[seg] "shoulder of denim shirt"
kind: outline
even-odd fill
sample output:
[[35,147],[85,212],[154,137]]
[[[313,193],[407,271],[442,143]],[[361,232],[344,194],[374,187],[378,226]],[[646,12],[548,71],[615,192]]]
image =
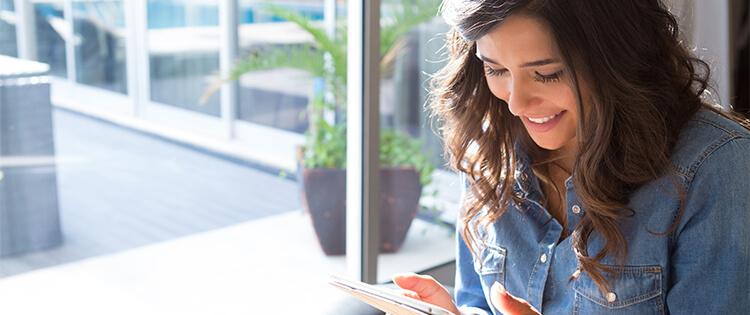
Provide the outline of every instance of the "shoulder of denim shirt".
[[[709,109],[704,108],[698,111],[684,127],[679,136],[671,157],[672,163],[683,184],[689,186],[701,165],[711,156],[711,154],[724,145],[738,139],[750,139],[750,132],[738,123],[720,114]],[[747,154],[747,152],[739,152],[738,150],[737,154]]]

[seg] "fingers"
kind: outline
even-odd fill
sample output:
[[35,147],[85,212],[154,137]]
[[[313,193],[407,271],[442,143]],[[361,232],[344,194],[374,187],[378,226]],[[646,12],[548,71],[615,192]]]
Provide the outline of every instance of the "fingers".
[[421,300],[427,303],[441,307],[455,314],[459,314],[451,295],[440,283],[431,276],[414,274],[414,273],[397,274],[393,278],[394,283],[403,290],[411,292],[417,296],[413,298]]
[[412,291],[404,289],[394,289],[395,293],[400,295],[415,299],[420,300],[420,298],[418,294]]
[[406,273],[404,274],[399,274],[393,277],[393,280],[395,284],[403,289],[415,292],[417,294],[421,297],[426,297],[434,295],[445,290],[435,279],[430,276],[424,275],[419,275],[411,273]]
[[504,314],[515,315],[540,314],[534,307],[524,300],[516,297],[507,292],[503,286],[499,282],[495,282],[491,288],[491,302],[495,308]]

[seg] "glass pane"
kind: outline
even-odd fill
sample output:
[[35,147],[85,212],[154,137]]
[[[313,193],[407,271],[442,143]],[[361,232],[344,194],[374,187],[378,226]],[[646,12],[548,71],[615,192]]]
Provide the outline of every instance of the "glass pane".
[[0,0],[0,55],[17,56],[16,31],[16,19],[13,0]]
[[437,15],[441,0],[413,0],[409,1],[383,0],[381,7],[381,89],[380,93],[381,121],[381,191],[386,197],[381,200],[381,235],[383,239],[379,261],[378,278],[385,282],[396,272],[420,272],[453,260],[453,228],[459,191],[457,176],[444,169],[445,161],[442,156],[441,142],[435,132],[438,126],[429,119],[429,112],[425,108],[428,97],[428,80],[443,64],[439,52],[444,42],[442,36],[448,28]]
[[218,1],[192,0],[148,0],[148,25],[147,44],[149,55],[149,71],[151,79],[151,99],[157,102],[214,116],[220,116],[220,100],[219,93],[215,93],[203,103],[201,99],[202,93],[213,80],[219,69],[219,52]]
[[[267,284],[268,288],[257,297],[261,300],[274,300],[273,292],[285,290],[290,280],[299,290],[317,293],[304,297],[314,308],[309,313],[325,313],[319,306],[336,307],[329,302],[341,298],[341,293],[325,284],[328,274],[345,274],[346,226],[346,129],[343,76],[347,73],[344,68],[325,70],[325,54],[338,55],[339,61],[332,63],[345,68],[345,51],[346,28],[331,33],[327,30],[324,14],[327,1],[321,0],[275,2],[275,7],[261,1],[239,1],[239,16],[240,58],[236,67],[244,70],[238,80],[240,88],[238,113],[241,125],[259,124],[296,133],[307,133],[304,147],[298,148],[297,184],[304,215],[279,216],[279,228],[290,232],[295,243],[284,249],[298,253],[284,261],[277,261],[277,266],[268,270],[276,273],[278,279]],[[346,2],[334,2],[337,13],[333,24],[346,24]],[[310,34],[317,31],[334,43],[334,47],[325,47]],[[309,25],[312,30],[305,30],[300,25]],[[288,312],[268,310],[279,314]],[[297,266],[304,266],[302,273]],[[277,255],[269,252],[263,255]],[[302,280],[293,280],[299,276]]]
[[67,77],[66,54],[65,43],[68,27],[64,15],[63,1],[39,1],[34,3],[34,10],[36,34],[36,54],[37,60],[49,64],[51,74],[56,76]]
[[[240,120],[299,133],[303,133],[308,127],[307,106],[310,101],[314,86],[322,90],[324,85],[322,75],[311,69],[320,69],[321,60],[296,56],[305,62],[290,62],[294,55],[315,50],[316,44],[309,33],[293,23],[272,12],[267,1],[240,1],[239,17],[240,56],[265,55],[268,62],[256,65],[253,70],[243,75],[239,81],[239,103],[237,113]],[[324,18],[324,0],[306,0],[308,1],[286,2],[278,4],[282,10],[288,10],[313,23],[322,27]],[[343,5],[338,7],[339,15],[343,14]],[[322,54],[311,54],[322,58]]]
[[125,25],[122,1],[92,1],[74,0],[73,5],[74,33],[77,37],[76,46],[76,73],[78,82],[125,94],[127,94],[125,34]]

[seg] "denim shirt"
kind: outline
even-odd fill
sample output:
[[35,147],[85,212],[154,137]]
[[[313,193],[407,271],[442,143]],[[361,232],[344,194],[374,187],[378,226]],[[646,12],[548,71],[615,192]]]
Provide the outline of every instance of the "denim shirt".
[[[500,314],[488,303],[491,284],[498,280],[513,295],[523,299],[545,314],[750,314],[750,134],[736,123],[704,108],[696,113],[681,133],[671,158],[676,175],[662,177],[642,186],[632,194],[628,204],[635,214],[617,221],[629,247],[624,265],[617,265],[614,258],[606,257],[602,262],[618,271],[618,277],[606,274],[610,287],[609,292],[602,293],[585,272],[570,280],[578,266],[569,235],[560,241],[564,227],[544,208],[538,181],[527,167],[521,169],[529,184],[515,183],[524,197],[522,204],[512,203],[503,216],[485,229],[480,229],[478,259],[474,259],[459,231],[457,235],[457,267],[454,298],[462,314]],[[587,211],[580,205],[570,177],[565,183],[568,229],[574,228]],[[685,210],[673,233],[665,235],[656,233],[668,231],[676,220],[680,200],[675,188],[676,183],[686,189]],[[589,239],[589,253],[594,255],[604,244],[595,232]]]

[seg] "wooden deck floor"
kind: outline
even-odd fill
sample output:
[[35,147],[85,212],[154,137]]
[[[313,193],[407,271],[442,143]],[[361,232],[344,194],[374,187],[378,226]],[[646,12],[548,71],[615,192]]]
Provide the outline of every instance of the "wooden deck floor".
[[56,153],[58,161],[58,194],[64,241],[61,247],[35,253],[0,259],[0,278],[50,266],[57,265],[121,251],[215,229],[267,216],[301,209],[296,183],[290,180],[136,132],[62,110],[56,110],[54,114]]

